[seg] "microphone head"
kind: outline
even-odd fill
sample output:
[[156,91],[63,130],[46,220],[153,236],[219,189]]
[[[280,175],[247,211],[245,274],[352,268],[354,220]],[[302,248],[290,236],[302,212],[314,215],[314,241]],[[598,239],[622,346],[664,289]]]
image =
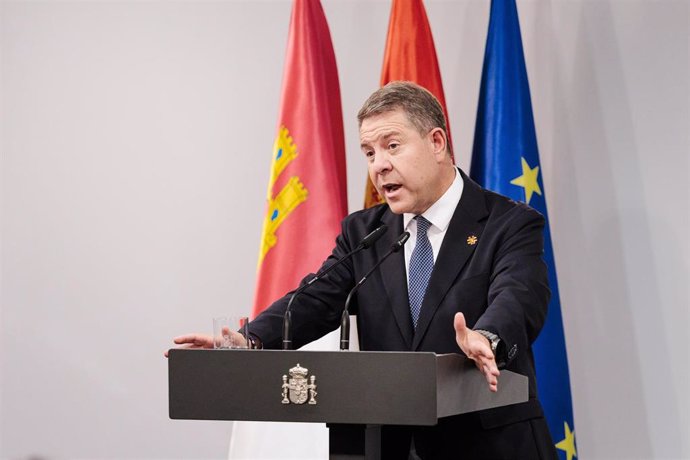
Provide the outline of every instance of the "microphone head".
[[376,241],[386,233],[388,229],[387,225],[383,224],[371,232],[363,238],[359,245],[360,249],[367,249],[373,245]]
[[392,252],[397,252],[401,250],[410,236],[409,232],[405,231],[399,236],[393,244],[391,248]]

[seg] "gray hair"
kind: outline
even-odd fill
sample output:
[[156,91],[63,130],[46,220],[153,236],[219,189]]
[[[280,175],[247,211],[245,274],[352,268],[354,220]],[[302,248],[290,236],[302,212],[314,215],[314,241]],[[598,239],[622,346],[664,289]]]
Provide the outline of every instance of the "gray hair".
[[364,120],[370,117],[393,111],[399,109],[403,110],[414,127],[423,135],[435,128],[441,128],[446,136],[448,154],[453,154],[448,140],[446,119],[441,105],[434,95],[426,89],[410,81],[394,81],[387,84],[376,91],[367,99],[357,114],[358,123],[360,128]]

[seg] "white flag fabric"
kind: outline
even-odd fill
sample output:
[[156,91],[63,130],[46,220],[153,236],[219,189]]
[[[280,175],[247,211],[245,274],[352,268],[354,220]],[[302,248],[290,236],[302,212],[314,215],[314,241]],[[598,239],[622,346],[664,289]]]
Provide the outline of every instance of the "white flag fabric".
[[[256,422],[233,422],[228,455],[228,460],[323,460],[328,458],[328,430],[325,424],[313,423]],[[320,339],[301,348],[301,350],[324,351],[333,351],[339,349],[340,331],[336,330]],[[359,351],[356,317],[351,317],[350,346],[351,351]],[[276,382],[276,393],[279,397],[280,381]]]

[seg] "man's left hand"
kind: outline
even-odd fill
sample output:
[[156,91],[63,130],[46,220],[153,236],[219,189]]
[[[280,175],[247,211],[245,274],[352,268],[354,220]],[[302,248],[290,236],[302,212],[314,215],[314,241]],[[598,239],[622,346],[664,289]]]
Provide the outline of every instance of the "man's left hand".
[[488,339],[479,333],[468,328],[463,313],[457,312],[454,318],[454,327],[456,334],[456,340],[460,348],[468,358],[473,360],[478,369],[483,373],[489,385],[489,390],[496,393],[497,390],[499,371]]

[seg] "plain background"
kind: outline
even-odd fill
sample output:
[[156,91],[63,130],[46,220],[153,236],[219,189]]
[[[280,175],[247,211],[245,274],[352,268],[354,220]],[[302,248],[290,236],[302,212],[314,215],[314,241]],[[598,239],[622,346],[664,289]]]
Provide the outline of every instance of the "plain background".
[[[250,311],[291,6],[289,1],[3,1],[0,5],[1,200],[0,449],[1,458],[225,458],[227,451],[230,423],[173,421],[167,418],[167,368],[162,353],[174,335],[189,331],[210,331],[212,316],[246,314]],[[585,459],[690,459],[689,235],[689,3],[685,1],[602,0],[592,1],[518,0],[518,4],[554,244],[569,357],[579,457]],[[359,151],[355,115],[362,101],[378,86],[390,6],[389,1],[323,0],[339,67],[346,133],[350,210],[361,208],[366,165]],[[437,46],[458,164],[468,171],[489,9],[489,0],[426,0],[426,6]]]

